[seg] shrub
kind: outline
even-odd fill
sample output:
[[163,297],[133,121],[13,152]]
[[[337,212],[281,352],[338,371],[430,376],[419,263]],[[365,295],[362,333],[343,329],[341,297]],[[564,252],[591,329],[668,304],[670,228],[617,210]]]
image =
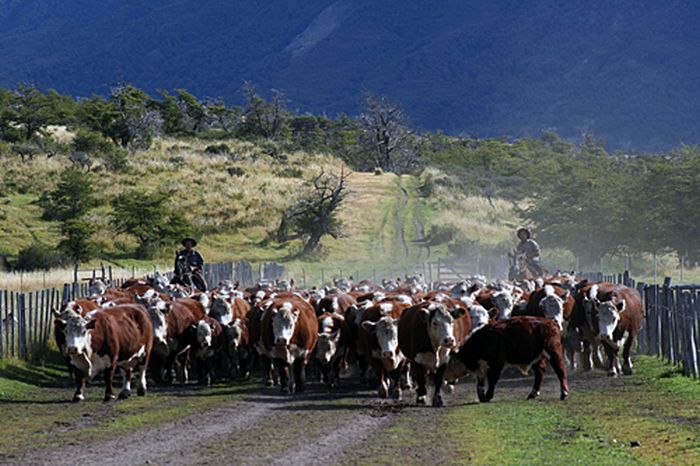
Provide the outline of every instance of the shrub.
[[205,153],[209,154],[224,155],[230,155],[231,151],[229,147],[224,143],[219,144],[209,145],[205,148]]
[[14,269],[23,271],[46,270],[67,265],[69,261],[66,256],[52,247],[42,243],[35,242],[19,251],[18,257],[14,265]]
[[124,172],[128,167],[128,153],[125,149],[121,148],[114,148],[104,154],[102,158],[103,163],[106,169],[113,172]]
[[111,152],[114,145],[100,133],[83,129],[80,129],[77,133],[73,141],[73,150],[80,152],[85,152],[91,154],[105,154]]

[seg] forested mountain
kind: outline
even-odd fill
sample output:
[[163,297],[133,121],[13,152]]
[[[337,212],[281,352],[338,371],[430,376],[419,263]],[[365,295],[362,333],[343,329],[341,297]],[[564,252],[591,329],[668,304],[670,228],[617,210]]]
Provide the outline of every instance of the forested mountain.
[[687,0],[632,0],[579,2],[500,0],[383,1],[359,0],[207,0],[99,0],[0,0],[0,85],[13,86],[19,82],[29,82],[75,95],[106,94],[116,81],[128,81],[151,92],[182,87],[201,97],[224,97],[230,102],[242,101],[241,84],[248,79],[262,89],[283,89],[293,109],[333,115],[342,112],[357,113],[365,89],[402,103],[418,128],[491,136],[537,135],[544,129],[555,130],[564,137],[577,138],[586,130],[607,141],[611,147],[650,150],[700,142],[700,90],[699,29],[700,3]]

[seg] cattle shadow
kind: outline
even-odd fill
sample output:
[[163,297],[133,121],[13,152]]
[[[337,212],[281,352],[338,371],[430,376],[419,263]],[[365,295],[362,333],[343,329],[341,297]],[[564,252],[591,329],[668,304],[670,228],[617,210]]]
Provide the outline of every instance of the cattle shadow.
[[65,376],[58,376],[53,373],[58,367],[51,366],[34,366],[30,367],[16,366],[9,366],[0,370],[0,378],[22,383],[28,385],[43,388],[65,388],[71,385],[71,381],[68,377],[66,366],[59,367],[66,372]]

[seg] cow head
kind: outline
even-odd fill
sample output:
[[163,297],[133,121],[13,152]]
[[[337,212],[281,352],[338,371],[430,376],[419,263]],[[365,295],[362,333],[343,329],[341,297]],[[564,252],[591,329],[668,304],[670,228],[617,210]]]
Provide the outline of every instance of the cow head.
[[196,326],[196,339],[198,344],[200,348],[209,348],[212,346],[212,342],[213,332],[210,324],[204,320],[200,320]]
[[102,294],[107,290],[107,286],[100,280],[98,279],[91,282],[89,288],[89,296],[98,296]]
[[437,349],[438,347],[452,348],[456,343],[454,335],[454,320],[463,316],[466,312],[463,308],[459,307],[449,310],[442,303],[431,303],[427,308],[422,310],[423,318],[427,325],[427,328],[433,348]]
[[558,296],[554,291],[554,288],[550,285],[545,285],[545,296],[540,301],[539,306],[546,318],[556,321],[561,331],[563,328],[563,309],[565,300],[568,298],[568,293],[563,297]]
[[233,317],[232,307],[230,303],[226,297],[219,295],[215,295],[211,304],[210,308],[209,315],[222,325],[228,325],[232,321]]
[[376,322],[368,321],[362,321],[362,328],[367,331],[375,335],[380,348],[381,358],[394,358],[398,350],[398,319],[394,319],[389,316],[384,316]]
[[171,303],[158,298],[156,298],[149,303],[148,310],[152,322],[154,338],[154,345],[156,344],[167,345],[167,326],[166,315],[171,311]]
[[240,347],[244,331],[242,319],[237,318],[225,328],[226,335],[228,343],[230,348],[234,350]]
[[65,320],[64,334],[66,338],[65,352],[70,356],[83,355],[89,357],[92,352],[90,330],[95,327],[95,320],[87,320],[78,315],[72,315]]
[[272,324],[274,340],[274,344],[280,346],[285,346],[289,344],[292,338],[297,320],[300,314],[300,310],[294,307],[291,302],[285,302],[282,306],[277,309],[273,309]]
[[162,292],[167,292],[170,282],[166,275],[161,275],[157,270],[155,274],[151,279],[151,284],[157,291]]
[[513,307],[513,298],[509,290],[503,290],[492,293],[491,298],[492,302],[494,306],[498,311],[497,320],[504,320],[510,317]]
[[340,331],[338,330],[331,333],[324,332],[318,334],[316,353],[317,357],[322,364],[328,364],[336,353],[338,343],[340,339]]
[[623,298],[619,303],[615,303],[612,301],[605,301],[600,303],[597,307],[597,314],[599,331],[598,336],[599,339],[612,342],[614,332],[620,319],[620,315],[625,309],[626,303]]
[[484,326],[488,324],[490,317],[488,311],[483,307],[479,305],[469,305],[469,313],[471,318],[472,326],[472,333]]
[[468,289],[469,285],[466,281],[460,281],[460,282],[454,285],[450,290],[452,297],[457,298],[464,296],[468,293]]

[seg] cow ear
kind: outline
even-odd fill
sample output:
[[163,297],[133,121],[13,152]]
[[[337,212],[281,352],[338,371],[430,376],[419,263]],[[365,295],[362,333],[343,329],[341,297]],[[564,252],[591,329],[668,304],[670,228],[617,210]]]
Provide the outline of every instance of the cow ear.
[[459,307],[458,307],[451,310],[450,313],[454,319],[458,319],[464,316],[466,312],[463,308]]
[[171,310],[172,303],[170,302],[165,302],[165,306],[163,310],[163,313],[166,314],[170,312]]
[[624,311],[626,307],[626,303],[625,299],[623,299],[618,303],[616,305],[617,308],[620,313],[624,312]]
[[86,329],[91,329],[95,328],[96,324],[96,320],[94,319],[92,319],[88,321],[86,325]]
[[301,311],[297,308],[294,308],[292,311],[292,313],[295,319],[298,319],[299,316]]
[[375,322],[369,321],[363,321],[361,325],[362,328],[367,331],[371,333],[375,330],[376,324]]

